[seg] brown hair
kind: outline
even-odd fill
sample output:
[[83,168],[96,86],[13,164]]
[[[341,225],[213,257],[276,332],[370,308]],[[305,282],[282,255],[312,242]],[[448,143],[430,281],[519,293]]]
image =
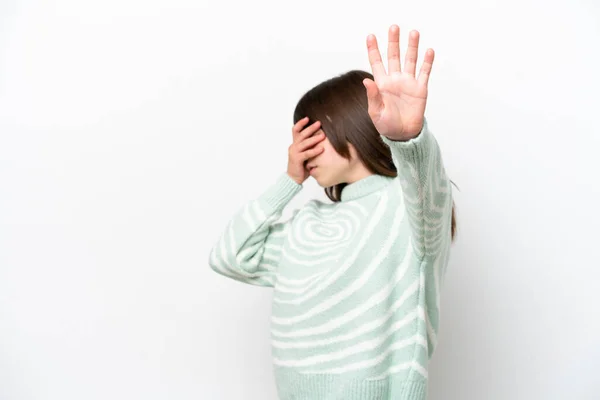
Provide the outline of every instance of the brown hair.
[[[362,82],[366,78],[374,80],[373,74],[360,70],[352,70],[321,83],[305,93],[299,101],[294,111],[294,124],[307,115],[309,120],[305,127],[317,121],[321,121],[321,126],[332,146],[339,155],[349,160],[351,156],[348,145],[348,141],[355,147],[360,159],[370,172],[381,175],[391,177],[397,177],[397,170],[393,162],[390,148],[383,142],[368,113],[368,101],[365,88]],[[329,199],[335,202],[339,202],[341,198],[341,191],[348,183],[341,183],[324,189]],[[451,237],[453,242],[456,232],[455,205],[453,201],[451,220]]]

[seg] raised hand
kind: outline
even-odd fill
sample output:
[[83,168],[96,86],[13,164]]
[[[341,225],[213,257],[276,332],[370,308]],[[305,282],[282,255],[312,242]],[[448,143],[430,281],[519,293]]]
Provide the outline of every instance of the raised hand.
[[418,79],[415,74],[418,52],[419,32],[415,30],[411,31],[403,68],[401,68],[399,42],[399,32],[400,28],[396,25],[392,25],[389,30],[388,39],[388,73],[384,68],[375,35],[368,35],[367,40],[368,55],[374,79],[366,79],[362,82],[366,86],[368,101],[368,112],[375,126],[379,133],[393,140],[408,140],[418,135],[422,128],[428,91],[427,87],[434,57],[434,49],[427,49]]

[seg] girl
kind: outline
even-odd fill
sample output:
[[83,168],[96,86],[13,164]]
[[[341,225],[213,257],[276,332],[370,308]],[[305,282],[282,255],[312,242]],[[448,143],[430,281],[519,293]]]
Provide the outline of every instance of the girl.
[[[450,182],[445,172],[439,147],[424,117],[428,81],[434,57],[433,49],[427,50],[419,75],[415,78],[419,33],[412,30],[403,68],[400,64],[398,25],[392,25],[389,30],[388,71],[384,69],[375,36],[367,37],[368,56],[374,74],[355,70],[321,83],[301,97],[294,112],[293,143],[289,148],[288,169],[258,198],[249,202],[235,215],[210,253],[210,266],[218,273],[249,284],[273,287],[271,330],[274,371],[280,399],[326,400],[426,399],[428,362],[436,345],[440,307],[439,294],[456,228]],[[285,206],[301,189],[308,176],[313,176],[333,203],[311,200],[284,222],[277,222]]]

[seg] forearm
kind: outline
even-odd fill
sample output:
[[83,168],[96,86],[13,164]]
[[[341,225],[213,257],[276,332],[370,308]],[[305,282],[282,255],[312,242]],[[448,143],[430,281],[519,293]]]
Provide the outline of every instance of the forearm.
[[285,232],[286,224],[276,223],[280,216],[286,204],[301,190],[302,186],[293,181],[286,175],[281,175],[274,184],[256,199],[247,203],[233,217],[210,252],[209,263],[213,270],[223,275],[248,283],[269,286],[276,267],[276,262]]

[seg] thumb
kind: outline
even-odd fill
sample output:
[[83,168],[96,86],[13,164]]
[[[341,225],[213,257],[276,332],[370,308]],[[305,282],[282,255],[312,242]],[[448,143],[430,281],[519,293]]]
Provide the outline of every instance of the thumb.
[[363,80],[363,85],[365,86],[367,93],[369,113],[372,117],[379,115],[379,114],[383,108],[383,102],[381,94],[377,85],[373,80],[367,78]]

